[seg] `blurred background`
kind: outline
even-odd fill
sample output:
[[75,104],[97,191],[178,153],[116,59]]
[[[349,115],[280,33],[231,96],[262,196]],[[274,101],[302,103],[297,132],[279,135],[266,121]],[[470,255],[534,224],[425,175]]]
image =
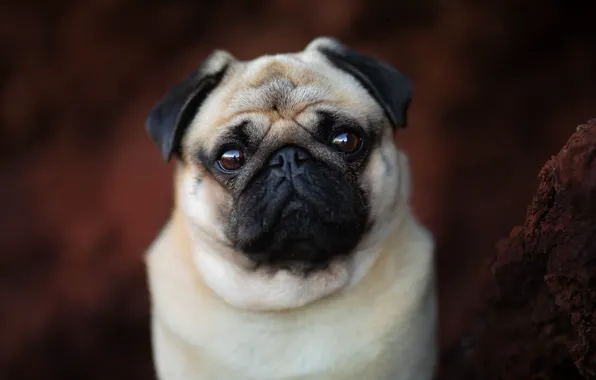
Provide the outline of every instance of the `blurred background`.
[[409,153],[414,177],[416,212],[436,235],[439,278],[442,350],[447,353],[470,324],[478,308],[489,261],[499,238],[506,237],[514,225],[523,223],[526,207],[536,190],[538,170],[551,155],[556,154],[578,124],[596,116],[596,2],[592,0],[512,0],[490,1],[440,0],[223,0],[213,1],[161,0],[1,1],[0,10],[0,379],[153,379],[143,253],[167,218],[171,205],[171,165],[165,165],[144,130],[144,119],[155,102],[173,83],[183,78],[215,48],[227,49],[242,60],[262,54],[300,50],[317,35],[331,35],[357,49],[390,62],[414,80],[415,92],[407,130],[398,132],[397,139]]

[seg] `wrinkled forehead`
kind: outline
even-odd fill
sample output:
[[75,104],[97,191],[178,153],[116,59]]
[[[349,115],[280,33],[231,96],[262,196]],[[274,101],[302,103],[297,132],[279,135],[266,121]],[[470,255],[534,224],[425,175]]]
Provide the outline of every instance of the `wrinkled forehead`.
[[268,130],[273,125],[291,125],[284,121],[290,121],[305,128],[313,128],[321,111],[358,122],[363,128],[372,128],[371,125],[380,125],[383,118],[382,109],[359,83],[348,74],[335,68],[314,52],[302,52],[297,54],[288,54],[262,57],[246,62],[236,62],[230,69],[222,83],[205,102],[191,124],[188,141],[201,141],[204,146],[209,146],[228,130],[237,125],[250,123],[254,134],[260,129],[263,134],[273,132]]

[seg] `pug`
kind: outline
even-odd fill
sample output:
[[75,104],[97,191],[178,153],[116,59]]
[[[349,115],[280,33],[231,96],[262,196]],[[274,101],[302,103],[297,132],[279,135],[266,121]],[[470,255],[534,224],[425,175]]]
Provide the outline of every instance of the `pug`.
[[152,343],[156,376],[161,380],[426,380],[433,378],[437,362],[435,278],[433,267],[434,238],[414,215],[410,206],[411,185],[407,156],[396,144],[395,132],[405,127],[412,90],[411,82],[395,68],[375,58],[354,51],[331,37],[318,37],[299,52],[262,56],[250,61],[239,61],[226,51],[216,50],[185,80],[174,86],[155,106],[146,119],[146,129],[166,162],[175,159],[173,212],[146,254],[152,321]]

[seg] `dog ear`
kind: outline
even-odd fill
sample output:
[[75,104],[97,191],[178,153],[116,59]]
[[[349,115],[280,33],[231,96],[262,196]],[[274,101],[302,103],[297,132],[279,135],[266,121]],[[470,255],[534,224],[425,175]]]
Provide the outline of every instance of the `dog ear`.
[[180,156],[180,144],[186,130],[208,96],[221,82],[231,63],[234,59],[229,53],[222,51],[215,51],[186,79],[173,86],[153,108],[145,122],[145,128],[151,138],[159,147],[163,158],[166,162],[170,161],[173,154]]
[[394,128],[404,128],[407,123],[407,115],[412,96],[412,85],[410,80],[396,69],[385,63],[372,57],[361,54],[348,48],[335,39],[327,37],[320,37],[309,43],[305,50],[316,50],[323,54],[329,62],[339,69],[352,75],[369,93],[380,105]]

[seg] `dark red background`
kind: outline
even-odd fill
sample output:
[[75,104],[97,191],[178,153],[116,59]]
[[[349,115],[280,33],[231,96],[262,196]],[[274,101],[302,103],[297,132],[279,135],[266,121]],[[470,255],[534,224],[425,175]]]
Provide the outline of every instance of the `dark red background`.
[[562,146],[577,125],[596,115],[596,3],[592,1],[486,1],[274,0],[257,2],[236,0],[200,1],[99,0],[37,2],[4,0],[0,10],[0,379],[121,379],[152,378],[148,325],[148,305],[142,255],[168,215],[171,204],[171,167],[165,166],[144,130],[143,121],[154,102],[174,82],[184,77],[214,48],[225,48],[242,60],[266,53],[300,50],[316,35],[333,35],[353,47],[391,62],[412,78],[416,88],[407,129],[396,137],[409,153],[413,169],[416,211],[435,233],[440,280],[442,348],[448,349],[470,323],[479,300],[485,263],[493,254],[496,241],[524,219],[526,208],[536,189],[538,169]]

